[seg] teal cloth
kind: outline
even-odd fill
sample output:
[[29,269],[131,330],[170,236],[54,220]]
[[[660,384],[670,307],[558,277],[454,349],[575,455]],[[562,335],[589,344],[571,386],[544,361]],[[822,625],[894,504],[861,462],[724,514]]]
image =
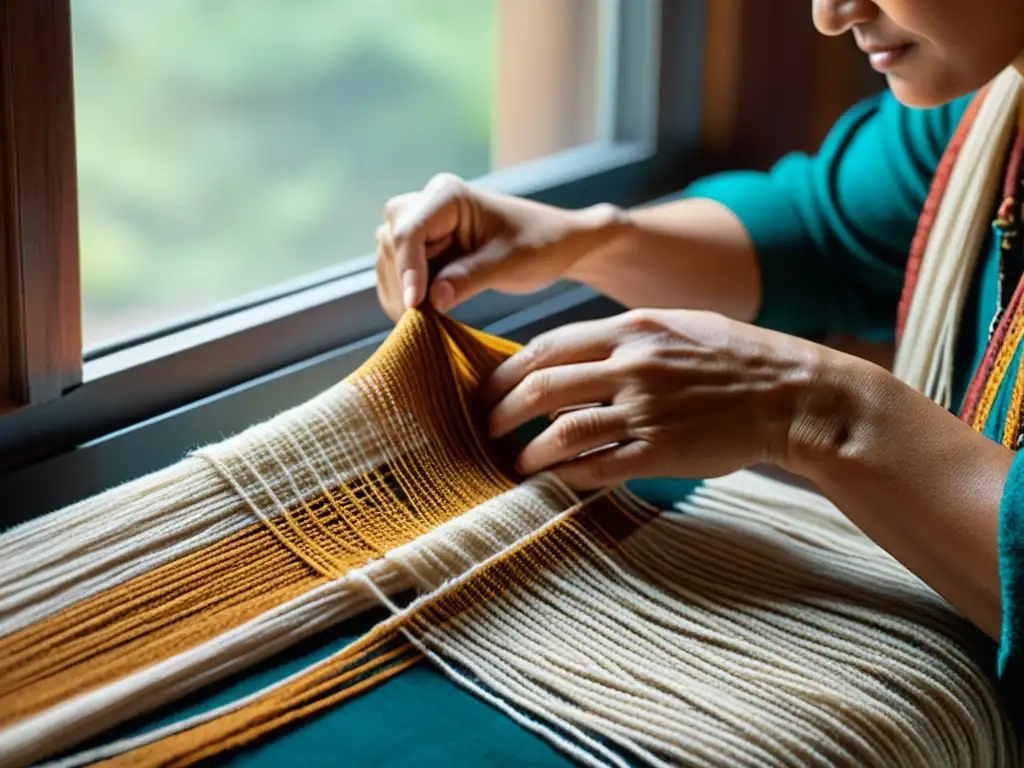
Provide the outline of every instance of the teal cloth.
[[[300,764],[307,768],[346,766],[350,768],[375,768],[379,766],[509,766],[569,766],[575,763],[543,739],[519,725],[493,707],[467,693],[428,663],[420,663],[348,702],[209,762],[258,768]],[[382,609],[359,616],[226,681],[213,685],[163,710],[139,718],[93,739],[90,746],[143,732],[239,699],[329,656],[369,630],[376,623],[387,616]],[[699,484],[695,481],[651,479],[629,484],[631,489],[649,503],[663,508],[686,497]]]
[[999,570],[1002,583],[1003,617],[1002,632],[998,662],[998,672],[1005,704],[1014,719],[1018,734],[1024,733],[1024,653],[1024,561],[1024,452],[1018,452],[1005,488],[1000,521],[999,538],[1000,555]]
[[[351,701],[281,731],[250,746],[218,757],[210,763],[259,767],[302,764],[306,768],[430,765],[459,766],[572,766],[572,761],[495,709],[463,692],[427,663],[420,663]],[[281,654],[253,670],[211,687],[172,707],[132,722],[96,740],[99,744],[116,737],[138,733],[226,704],[305,668],[347,645],[388,615],[383,610],[369,612]]]
[[[757,322],[765,326],[813,337],[840,330],[874,340],[892,339],[906,261],[918,217],[942,154],[973,94],[943,107],[926,110],[903,107],[887,91],[854,107],[836,125],[816,157],[794,154],[784,159],[768,173],[728,173],[704,179],[687,189],[685,195],[719,200],[737,214],[751,235],[760,259],[765,298]],[[1024,732],[1024,485],[1024,457],[1017,456],[1004,490],[1000,514],[999,544],[1003,602],[1003,625],[998,657],[999,682],[1007,708],[1019,731]],[[998,242],[989,233],[965,308],[964,322],[956,351],[954,403],[959,407],[972,376],[982,359],[998,297]],[[999,392],[983,434],[1000,441],[1015,377],[1009,374]],[[1009,370],[1018,371],[1022,359],[1019,349]],[[1012,258],[1020,259],[1019,245]]]
[[754,240],[762,270],[764,300],[758,323],[795,334],[820,335],[827,331],[852,333],[871,338],[892,338],[910,243],[935,170],[970,98],[933,110],[907,109],[886,92],[858,104],[839,120],[815,156],[794,153],[781,160],[769,173],[731,172],[700,180],[686,191],[687,196],[717,199],[737,214]]

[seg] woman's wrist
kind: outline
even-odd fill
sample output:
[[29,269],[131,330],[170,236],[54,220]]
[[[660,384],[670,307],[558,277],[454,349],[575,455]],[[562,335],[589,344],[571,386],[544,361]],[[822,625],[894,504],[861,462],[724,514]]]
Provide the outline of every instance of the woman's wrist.
[[877,425],[885,418],[878,406],[894,401],[894,388],[903,385],[888,372],[867,361],[814,344],[813,350],[808,356],[807,368],[799,386],[794,389],[790,420],[784,425],[785,433],[775,460],[782,468],[815,482],[844,461],[856,461],[870,454],[869,438],[877,434]]
[[1001,615],[998,564],[998,527],[1003,491],[1015,454],[981,434],[886,371],[862,360],[830,350],[823,354],[817,382],[811,383],[796,405],[781,466],[809,480],[857,526],[992,637],[999,637]]
[[682,199],[627,211],[606,204],[573,214],[573,230],[589,234],[572,236],[572,257],[565,262],[564,277],[591,287],[628,308],[700,309],[719,313],[746,322],[755,316],[760,302],[761,278],[757,255],[742,222],[729,210],[713,200]]
[[587,285],[601,285],[609,270],[607,259],[601,259],[602,255],[622,247],[621,242],[634,227],[632,217],[628,211],[612,204],[604,203],[581,209],[567,211],[563,245],[566,256],[563,278]]

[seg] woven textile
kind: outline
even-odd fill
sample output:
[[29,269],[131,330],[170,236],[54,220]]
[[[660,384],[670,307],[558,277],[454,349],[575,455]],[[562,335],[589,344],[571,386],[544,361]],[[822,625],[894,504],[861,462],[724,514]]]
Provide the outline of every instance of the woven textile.
[[[102,760],[133,765],[184,765],[231,749],[363,692],[425,658],[471,692],[585,764],[800,765],[1015,765],[1017,744],[1003,718],[986,672],[975,661],[977,635],[932,592],[863,536],[820,496],[747,472],[706,484],[679,509],[658,513],[621,488],[578,497],[549,475],[521,479],[512,472],[507,447],[488,442],[472,396],[480,381],[516,347],[432,313],[410,312],[372,360],[346,380],[314,400],[218,445],[199,450],[175,466],[0,535],[0,764],[17,766],[57,757],[65,766]],[[382,602],[393,616],[336,655],[251,697],[157,731],[75,753],[75,745],[136,714],[154,709]]]

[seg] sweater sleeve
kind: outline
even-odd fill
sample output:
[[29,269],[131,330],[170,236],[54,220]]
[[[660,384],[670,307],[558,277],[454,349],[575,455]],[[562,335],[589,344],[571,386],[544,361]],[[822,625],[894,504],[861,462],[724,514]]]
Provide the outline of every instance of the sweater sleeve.
[[1000,514],[999,543],[999,564],[1002,598],[1002,630],[998,661],[998,674],[1002,696],[1012,720],[1019,728],[1024,719],[1024,451],[1019,451],[1016,456],[1004,490]]
[[853,106],[837,123],[815,156],[796,153],[785,157],[768,172],[726,172],[696,182],[683,195],[717,200],[732,210],[744,224],[757,250],[762,274],[763,300],[757,323],[779,330],[813,337],[836,331],[878,340],[891,339],[909,248],[932,178],[971,96],[938,108],[922,110],[904,107],[887,91]]

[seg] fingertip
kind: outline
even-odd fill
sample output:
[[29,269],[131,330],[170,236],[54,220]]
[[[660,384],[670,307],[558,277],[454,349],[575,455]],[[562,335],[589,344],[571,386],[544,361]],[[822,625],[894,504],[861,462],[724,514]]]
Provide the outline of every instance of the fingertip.
[[499,403],[503,394],[500,387],[500,376],[496,376],[502,369],[505,363],[501,363],[482,383],[478,391],[478,397],[482,406],[493,411]]
[[488,437],[493,440],[505,437],[511,430],[503,424],[503,421],[496,410],[492,408],[488,421]]
[[520,453],[516,460],[514,467],[517,473],[522,476],[526,476],[531,473],[528,472],[529,468],[528,464],[524,460],[523,455],[524,454]]
[[417,287],[418,277],[416,271],[412,269],[407,269],[402,272],[403,300],[406,309],[411,309],[415,307],[419,304],[418,285]]
[[563,483],[574,492],[583,493],[594,489],[590,487],[586,482],[582,480],[572,467],[560,467],[552,470],[552,473]]
[[439,280],[434,283],[431,288],[431,302],[436,310],[443,313],[448,311],[454,306],[456,297],[454,286],[446,280]]
[[[567,462],[560,466],[552,469],[552,473],[572,490],[580,493],[598,490],[603,487],[609,487],[596,480],[589,464],[585,460],[578,459]],[[612,487],[619,483],[611,483]]]

